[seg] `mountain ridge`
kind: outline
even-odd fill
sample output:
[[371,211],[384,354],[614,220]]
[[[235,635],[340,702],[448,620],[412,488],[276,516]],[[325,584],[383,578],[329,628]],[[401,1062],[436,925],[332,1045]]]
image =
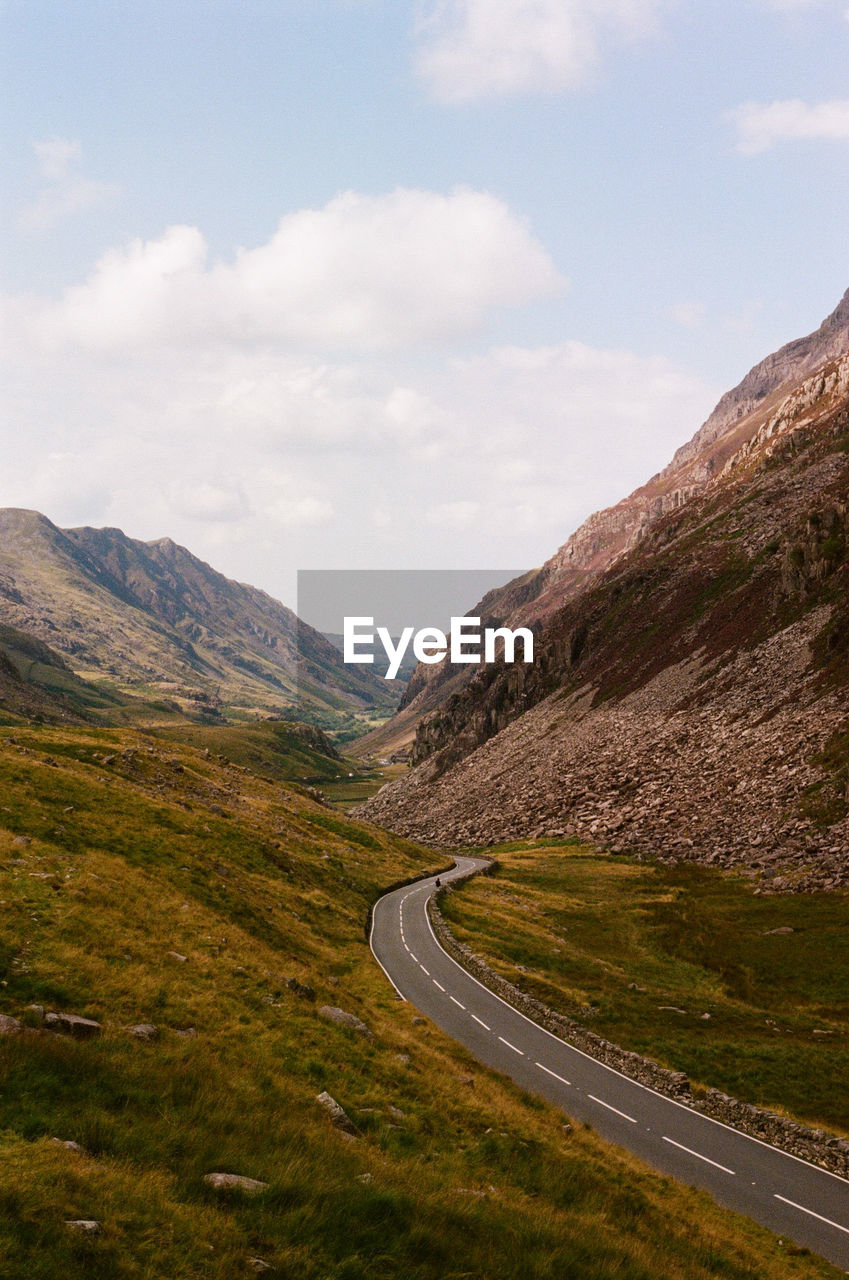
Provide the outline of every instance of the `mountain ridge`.
[[661,515],[631,547],[539,621],[534,667],[492,664],[418,724],[410,774],[382,789],[361,811],[373,820],[426,842],[463,846],[498,840],[578,835],[620,852],[746,868],[762,891],[834,888],[849,881],[849,360],[848,353],[807,377],[753,421],[706,485],[681,505]]
[[168,537],[144,543],[115,528],[97,529],[85,526],[63,530],[38,512],[8,507],[0,511],[0,603],[4,620],[59,650],[83,678],[136,692],[169,697],[184,709],[213,718],[223,713],[250,716],[298,712],[330,723],[382,708],[387,712],[393,704],[382,682],[360,669],[348,669],[329,642],[297,618],[293,611],[257,588],[232,581]]
[[[484,614],[493,625],[538,625],[567,601],[587,590],[596,579],[649,534],[654,524],[698,495],[738,451],[761,430],[777,410],[789,388],[849,349],[849,288],[836,307],[812,333],[789,342],[754,365],[734,388],[725,393],[692,438],[678,448],[669,464],[616,504],[591,514],[541,566],[486,597],[468,612]],[[394,718],[362,740],[359,752],[376,752],[410,745],[420,722],[465,687],[474,672],[445,663],[415,670]]]

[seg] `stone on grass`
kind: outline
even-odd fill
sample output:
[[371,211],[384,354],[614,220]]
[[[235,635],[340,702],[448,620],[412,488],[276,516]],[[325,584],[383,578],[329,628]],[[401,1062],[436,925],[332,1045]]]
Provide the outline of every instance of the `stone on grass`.
[[218,1190],[226,1190],[235,1189],[250,1194],[258,1194],[268,1187],[269,1183],[241,1175],[223,1172],[212,1172],[204,1175],[204,1182]]
[[426,1018],[419,1016],[414,1016],[412,1019],[412,1026],[421,1026],[426,1024]]
[[327,1111],[334,1126],[343,1132],[353,1136],[359,1132],[340,1104],[327,1092],[325,1090],[317,1096],[317,1102]]
[[0,1014],[0,1035],[8,1035],[17,1034],[21,1029],[21,1024],[19,1020],[9,1015]]
[[270,1264],[263,1259],[258,1257],[252,1257],[247,1260],[249,1265],[257,1274],[272,1270],[271,1264]]
[[65,1225],[70,1229],[82,1234],[92,1236],[100,1234],[102,1230],[101,1223],[95,1220],[81,1219],[77,1220],[66,1220]]
[[337,1007],[323,1006],[319,1009],[319,1016],[328,1021],[351,1029],[370,1038],[372,1033],[365,1023],[353,1014]]
[[146,1042],[152,1042],[158,1040],[160,1033],[158,1027],[152,1024],[136,1024],[127,1027],[126,1029],[133,1037]]
[[287,979],[285,984],[288,990],[300,998],[309,1001],[315,1001],[316,994],[313,988],[307,984],[301,984],[294,976]]
[[187,961],[187,957],[175,951],[168,951],[166,956],[178,963],[183,963]]
[[101,1029],[101,1024],[95,1020],[68,1013],[49,1012],[45,1015],[44,1024],[48,1029],[63,1032],[79,1039],[91,1038],[99,1034]]
[[51,1137],[50,1140],[51,1143],[77,1153],[83,1153],[83,1149],[81,1145],[71,1140],[63,1140],[57,1137]]

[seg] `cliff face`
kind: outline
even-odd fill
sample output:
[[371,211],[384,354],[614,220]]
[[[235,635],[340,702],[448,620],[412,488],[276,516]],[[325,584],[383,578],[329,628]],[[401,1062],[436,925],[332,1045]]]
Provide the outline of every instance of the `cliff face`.
[[[487,625],[540,625],[569,601],[583,595],[601,575],[648,536],[654,525],[690,502],[771,422],[788,392],[816,370],[849,350],[849,289],[838,305],[815,332],[789,343],[754,366],[734,389],[726,393],[690,441],[678,449],[668,466],[618,504],[591,515],[540,569],[488,596],[468,612],[489,618]],[[466,686],[475,670],[443,664],[418,668],[410,682],[397,717],[362,741],[361,751],[381,751],[411,742],[423,720]],[[420,758],[430,735],[424,728],[414,751]]]
[[721,464],[699,490],[651,521],[629,549],[540,619],[534,668],[490,666],[420,724],[413,753],[419,767],[378,794],[364,809],[370,818],[415,838],[455,845],[570,833],[597,839],[611,848],[758,868],[766,887],[820,887],[849,880],[849,358],[846,354],[759,409],[731,450],[722,436]]

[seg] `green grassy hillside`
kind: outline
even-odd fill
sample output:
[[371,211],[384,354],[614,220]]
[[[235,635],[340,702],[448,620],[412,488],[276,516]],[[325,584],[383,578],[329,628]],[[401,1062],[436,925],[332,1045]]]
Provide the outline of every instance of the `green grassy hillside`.
[[[363,925],[379,887],[419,871],[427,856],[411,843],[337,815],[261,772],[256,738],[237,742],[109,729],[40,728],[0,730],[0,1014],[21,1020],[21,1031],[0,1035],[0,1268],[4,1280],[178,1280],[266,1275],[314,1280],[372,1277],[610,1280],[826,1277],[836,1271],[717,1208],[705,1196],[654,1175],[583,1128],[566,1131],[561,1114],[482,1068],[395,996],[367,949]],[[35,1006],[97,1020],[100,1034],[81,1040],[49,1030]],[[257,1194],[216,1191],[203,1180],[211,1171],[238,1174],[269,1184]],[[346,1137],[315,1099],[326,1090],[344,1107],[356,1131]],[[369,1036],[325,1020],[318,1010],[337,1005],[365,1022]],[[66,1223],[96,1220],[99,1233],[87,1236]],[[130,1031],[141,1023],[156,1028],[148,1041]]]
[[446,899],[444,910],[456,935],[482,953],[510,981],[612,1041],[687,1074],[695,1084],[713,1086],[749,1102],[787,1112],[810,1124],[849,1135],[849,1098],[843,1085],[849,1073],[849,915],[846,891],[799,895],[755,895],[752,879],[691,865],[663,866],[603,855],[569,842],[551,845],[542,842],[496,849],[501,868],[495,877],[479,878]]

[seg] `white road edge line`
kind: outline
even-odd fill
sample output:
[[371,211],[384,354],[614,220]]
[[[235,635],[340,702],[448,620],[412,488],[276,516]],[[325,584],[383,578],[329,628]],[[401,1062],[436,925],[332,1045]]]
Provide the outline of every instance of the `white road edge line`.
[[491,1027],[476,1015],[473,1012],[470,1016],[486,1030],[491,1032]]
[[498,1034],[498,1039],[508,1047],[516,1053],[521,1056],[525,1056],[522,1050],[519,1049],[514,1045],[503,1037]]
[[663,1134],[662,1140],[715,1167],[732,1176],[737,1176],[734,1171],[719,1163],[703,1155],[664,1135]]
[[764,1147],[817,1172],[849,1185],[849,1179],[746,1133],[710,1116],[705,1115],[667,1095],[660,1093],[570,1044],[528,1017],[487,987],[459,964],[441,945],[436,938],[426,908],[425,899],[425,919],[434,942],[442,954],[447,959],[467,978],[508,1009],[557,1043],[633,1085],[683,1110],[689,1115],[722,1128],[745,1140]]
[[452,995],[448,998],[453,1002],[461,1009],[466,1010],[466,1006],[464,1005]]
[[571,1082],[553,1071],[540,1062],[535,1062],[535,1065],[540,1069],[560,1082],[571,1087]]
[[820,1221],[849,1235],[849,1228],[835,1222],[774,1192],[774,1198],[794,1208],[815,1218]]
[[616,1108],[592,1094],[586,1094],[589,1098],[605,1108],[632,1123],[637,1123],[636,1119]]
[[373,938],[376,914],[381,899],[377,900],[372,909],[372,919],[371,928],[369,936],[369,946],[376,961],[392,987],[396,994],[402,1001],[407,1002],[405,997],[375,953],[373,945]]

